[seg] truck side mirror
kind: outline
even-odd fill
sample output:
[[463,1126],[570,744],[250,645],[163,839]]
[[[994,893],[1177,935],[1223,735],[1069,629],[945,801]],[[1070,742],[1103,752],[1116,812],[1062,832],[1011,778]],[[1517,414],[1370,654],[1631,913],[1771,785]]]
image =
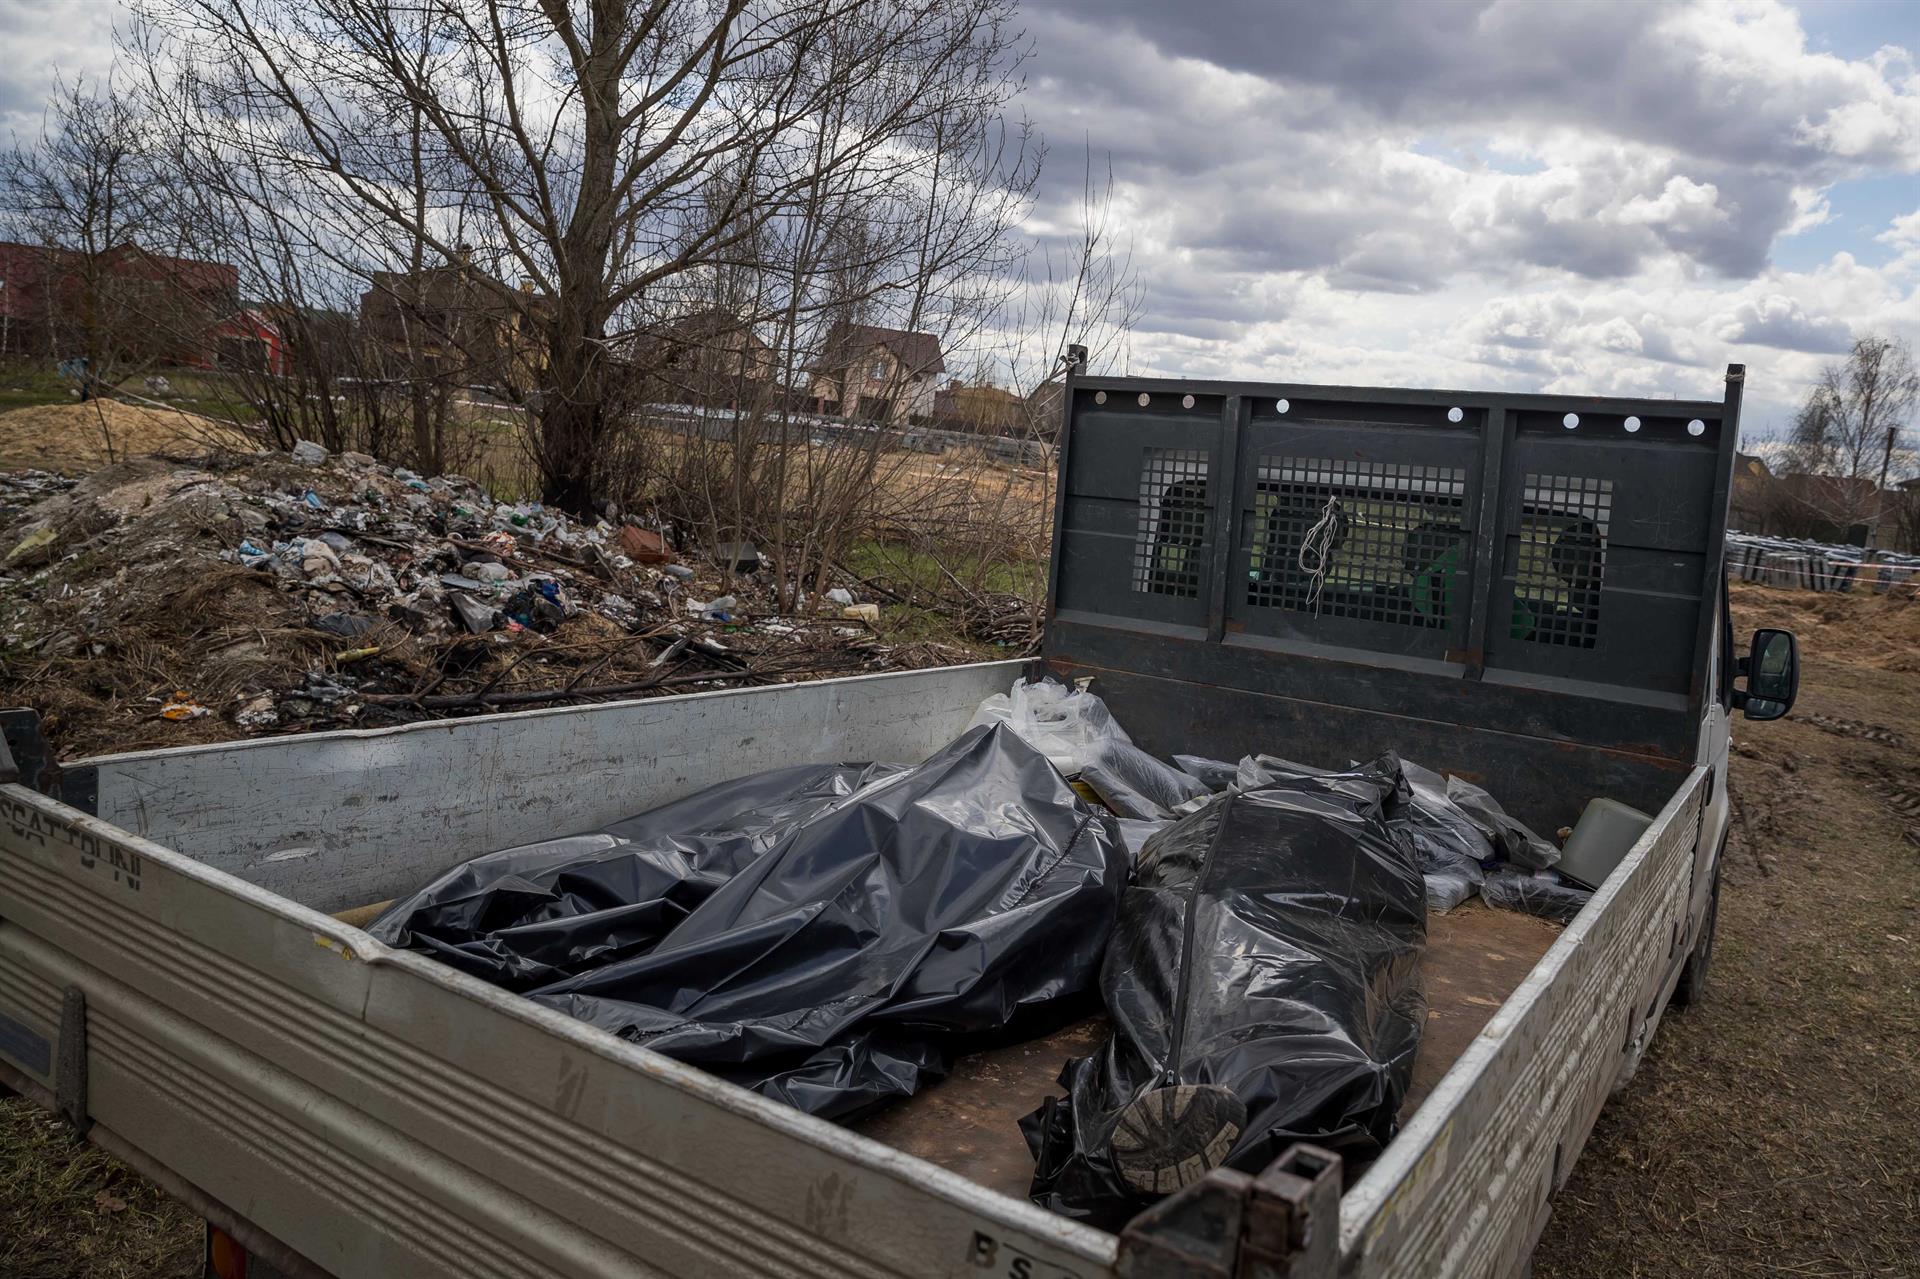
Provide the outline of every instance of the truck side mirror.
[[1790,631],[1763,628],[1753,635],[1749,656],[1741,662],[1741,673],[1746,676],[1747,689],[1735,692],[1735,703],[1749,720],[1773,720],[1788,714],[1796,697],[1799,673],[1796,638]]

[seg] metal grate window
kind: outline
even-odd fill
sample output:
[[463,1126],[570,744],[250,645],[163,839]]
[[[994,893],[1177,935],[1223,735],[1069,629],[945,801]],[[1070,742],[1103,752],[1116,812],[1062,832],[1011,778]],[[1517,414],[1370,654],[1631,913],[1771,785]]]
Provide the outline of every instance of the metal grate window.
[[1612,481],[1579,476],[1526,475],[1518,528],[1519,537],[1511,637],[1548,645],[1591,648],[1597,643],[1602,583],[1614,486]]
[[1201,589],[1208,537],[1208,455],[1205,451],[1145,448],[1143,454],[1139,500],[1139,522],[1133,565],[1132,584],[1135,591],[1197,598]]
[[[1440,627],[1456,615],[1469,552],[1464,518],[1467,497],[1464,471],[1458,468],[1264,455],[1257,470],[1252,517],[1248,522],[1249,604],[1393,624]],[[1308,567],[1302,567],[1302,548],[1308,549]]]

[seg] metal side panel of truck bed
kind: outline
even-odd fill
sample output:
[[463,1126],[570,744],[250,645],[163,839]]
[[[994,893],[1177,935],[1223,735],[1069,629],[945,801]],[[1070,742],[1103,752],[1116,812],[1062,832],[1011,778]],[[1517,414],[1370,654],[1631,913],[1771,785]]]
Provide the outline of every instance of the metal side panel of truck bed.
[[1635,1067],[1668,996],[1675,964],[1685,952],[1692,871],[1709,770],[1696,769],[1584,912],[1571,924],[1378,1161],[1341,1201],[1339,1250],[1351,1274],[1370,1276],[1512,1275],[1522,1267],[1547,1220],[1549,1195],[1564,1184],[1605,1100]]

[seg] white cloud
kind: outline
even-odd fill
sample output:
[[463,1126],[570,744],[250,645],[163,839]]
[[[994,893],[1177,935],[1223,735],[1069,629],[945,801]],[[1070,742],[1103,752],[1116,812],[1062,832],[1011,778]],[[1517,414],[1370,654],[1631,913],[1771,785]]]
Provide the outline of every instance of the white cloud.
[[[1779,0],[1379,0],[1366,6],[1241,0],[1170,6],[1158,0],[1027,0],[1023,21],[1036,45],[1023,107],[1052,141],[1054,166],[1032,229],[1055,235],[1070,227],[1081,188],[1080,141],[1113,160],[1116,229],[1130,237],[1149,306],[1131,345],[1135,369],[1157,372],[1659,394],[1714,395],[1724,363],[1747,362],[1749,423],[1784,423],[1818,369],[1853,336],[1885,332],[1920,340],[1920,207],[1878,230],[1850,227],[1849,181],[1920,170],[1920,73],[1910,52],[1892,47],[1851,59],[1813,48],[1799,12]],[[94,74],[104,70],[115,6],[103,0],[0,0],[0,125],[35,128],[53,64]],[[1790,271],[1772,262],[1774,246],[1791,235],[1824,248],[1827,261]]]
[[[1362,8],[1240,0],[1170,9],[1151,0],[1061,1],[1030,9],[1041,74],[1027,107],[1049,135],[1110,150],[1133,222],[1151,319],[1132,348],[1136,365],[1157,372],[1714,395],[1726,362],[1749,364],[1749,423],[1784,422],[1816,371],[1860,333],[1920,334],[1920,210],[1880,236],[1898,255],[1888,266],[1864,265],[1872,234],[1841,230],[1835,193],[1856,177],[1920,170],[1920,79],[1902,50],[1851,60],[1811,49],[1798,13],[1778,0],[1621,3],[1387,0]],[[1796,272],[1771,262],[1777,241],[1812,232],[1858,249]]]

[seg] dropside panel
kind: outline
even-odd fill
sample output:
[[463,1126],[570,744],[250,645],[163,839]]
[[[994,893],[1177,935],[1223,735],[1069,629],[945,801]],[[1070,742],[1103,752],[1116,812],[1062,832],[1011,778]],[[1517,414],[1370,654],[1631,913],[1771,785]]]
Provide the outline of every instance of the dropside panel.
[[1447,1075],[1382,1157],[1341,1202],[1343,1273],[1375,1279],[1437,1279],[1512,1275],[1527,1257],[1545,1221],[1548,1195],[1563,1184],[1616,1078],[1643,1048],[1664,983],[1682,953],[1694,853],[1709,770],[1697,767],[1590,903]]
[[633,1275],[1106,1275],[1112,1266],[1112,1240],[593,1030],[413,955],[390,951],[352,929],[10,785],[0,795],[0,1026],[0,1077],[49,1105],[52,1081],[32,1042],[57,1043],[62,992],[81,989],[87,1006],[87,1110],[93,1123],[342,1279],[462,1275],[501,1279]]
[[97,772],[97,815],[127,831],[186,852],[196,860],[311,907],[334,911],[382,901],[412,889],[445,867],[487,851],[597,827],[724,780],[800,762],[919,761],[958,735],[983,697],[1012,685],[1023,663],[1011,661],[428,723],[387,730],[341,732],[103,757],[85,762]]

